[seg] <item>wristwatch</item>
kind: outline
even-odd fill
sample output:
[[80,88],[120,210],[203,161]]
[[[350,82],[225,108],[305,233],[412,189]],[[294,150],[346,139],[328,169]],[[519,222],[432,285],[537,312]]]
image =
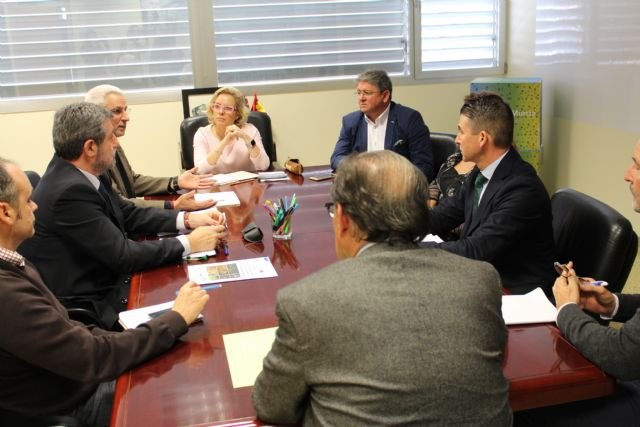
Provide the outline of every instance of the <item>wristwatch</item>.
[[171,178],[169,184],[169,191],[173,193],[177,193],[180,189],[178,182],[178,178],[179,177],[175,176]]

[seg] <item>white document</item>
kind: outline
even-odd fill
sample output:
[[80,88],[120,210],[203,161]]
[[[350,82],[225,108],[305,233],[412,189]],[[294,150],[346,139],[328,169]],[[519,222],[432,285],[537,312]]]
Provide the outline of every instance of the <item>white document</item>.
[[444,241],[437,235],[429,234],[421,241],[424,242],[430,242],[441,243]]
[[268,256],[234,261],[193,265],[188,265],[188,273],[189,279],[199,284],[216,283],[261,278],[276,277],[277,273]]
[[135,328],[139,325],[148,321],[153,317],[156,317],[166,311],[171,309],[173,307],[174,301],[170,301],[168,302],[154,305],[131,310],[125,311],[119,313],[119,323],[126,329],[130,329]]
[[[125,329],[132,329],[170,310],[173,306],[175,301],[170,301],[168,302],[149,306],[131,310],[124,311],[119,313],[119,322],[123,327]],[[200,314],[197,319],[199,321],[204,317]]]
[[217,174],[212,177],[218,186],[232,184],[246,181],[258,178],[258,175],[254,173],[243,171],[238,171],[233,173],[223,174]]
[[[195,200],[198,201],[214,200],[217,202],[216,207],[231,206],[240,206],[241,202],[234,191],[226,191],[224,192],[219,192],[197,193],[194,196]],[[200,211],[206,211],[206,209]]]
[[511,325],[537,323],[546,323],[555,322],[557,313],[556,307],[550,302],[540,287],[524,295],[502,295],[502,315],[504,320],[507,325]]
[[235,388],[253,386],[258,375],[262,371],[263,360],[270,350],[275,338],[275,332],[277,327],[257,330],[223,335],[223,340],[233,386]]

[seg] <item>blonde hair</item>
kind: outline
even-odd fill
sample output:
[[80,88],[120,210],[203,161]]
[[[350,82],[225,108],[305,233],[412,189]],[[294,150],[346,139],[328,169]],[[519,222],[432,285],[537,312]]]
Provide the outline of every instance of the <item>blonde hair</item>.
[[221,95],[225,94],[230,95],[234,98],[235,104],[235,110],[238,114],[238,116],[234,122],[239,128],[246,123],[249,112],[245,104],[245,97],[239,90],[233,87],[223,87],[216,91],[209,102],[207,110],[207,116],[210,124],[213,124],[214,120],[214,114],[212,110],[212,106],[217,98]]

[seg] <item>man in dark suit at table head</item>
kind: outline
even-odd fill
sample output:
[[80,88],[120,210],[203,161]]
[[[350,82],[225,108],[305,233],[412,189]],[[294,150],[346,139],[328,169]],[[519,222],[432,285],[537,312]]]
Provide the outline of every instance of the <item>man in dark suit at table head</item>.
[[386,72],[382,70],[368,70],[358,76],[356,93],[359,107],[359,111],[353,112],[343,117],[342,126],[339,137],[330,160],[331,167],[335,170],[344,157],[354,152],[363,152],[387,149],[399,153],[409,160],[431,180],[435,178],[436,171],[439,165],[433,165],[433,157],[428,127],[426,126],[420,113],[415,110],[392,101],[392,83]]
[[501,368],[507,333],[501,314],[501,288],[498,274],[490,264],[464,258],[436,248],[420,249],[416,242],[427,234],[429,226],[427,178],[401,155],[386,150],[349,156],[341,162],[331,193],[333,203],[328,204],[339,262],[279,291],[277,301],[278,330],[271,351],[266,357],[253,391],[253,402],[258,418],[269,423],[337,426],[366,425],[441,425],[510,426],[512,416],[508,401],[508,385]]
[[[139,271],[179,260],[188,253],[213,249],[224,234],[223,215],[216,210],[205,213],[189,213],[153,208],[140,208],[112,191],[110,179],[104,173],[113,165],[116,142],[110,112],[101,106],[88,103],[75,103],[62,108],[56,112],[52,131],[55,153],[32,196],[40,208],[36,216],[36,235],[20,246],[18,251],[34,263],[50,289],[68,306],[83,306],[97,313],[106,328],[116,327],[117,313],[126,308],[131,274]],[[163,232],[175,233],[192,229],[191,234],[157,240],[133,241],[130,236]]]
[[[605,287],[592,285],[589,281],[580,280],[573,268],[573,264],[569,262],[568,267],[556,280],[553,289],[558,310],[557,325],[572,344],[590,360],[618,380],[615,394],[611,396],[519,413],[517,426],[559,426],[601,427],[607,425],[619,427],[635,427],[640,425],[640,295],[634,294],[611,293]],[[624,176],[629,185],[632,196],[632,204],[635,211],[640,213],[640,141],[638,141],[633,152],[632,161]],[[605,319],[625,323],[620,329],[601,324],[583,310],[601,315]]]
[[25,174],[13,163],[0,158],[0,284],[0,392],[0,426],[42,425],[46,424],[28,424],[25,419],[15,420],[16,416],[70,415],[91,426],[101,427],[109,425],[114,387],[114,379],[123,372],[171,348],[178,338],[188,331],[188,325],[194,322],[208,300],[208,294],[193,282],[186,283],[180,290],[172,310],[136,328],[119,333],[111,332],[70,320],[65,309],[47,288],[38,272],[29,261],[15,251],[19,244],[34,235],[34,213],[38,207],[31,197],[32,188]]
[[[118,139],[125,135],[127,125],[130,119],[128,106],[124,93],[118,87],[111,85],[100,85],[88,90],[84,101],[103,106],[112,113],[112,121],[117,144],[114,163],[109,169],[109,174],[113,181],[114,189],[124,197],[128,198],[140,207],[154,207],[185,210],[197,210],[209,208],[214,204],[210,201],[196,201],[194,197],[196,189],[207,189],[212,186],[208,179],[211,175],[196,175],[193,170],[185,171],[181,175],[172,177],[155,177],[142,175],[134,172]],[[145,200],[138,197],[162,194],[176,194],[180,189],[193,190],[182,195],[175,200]],[[150,144],[150,151],[153,151],[154,144]]]
[[[499,271],[504,287],[515,293],[526,293],[540,286],[550,296],[555,274],[553,268],[555,249],[553,238],[551,207],[548,193],[533,167],[521,158],[513,144],[514,117],[511,108],[498,94],[487,92],[466,95],[460,112],[457,138],[464,160],[474,162],[477,166],[471,173],[456,196],[442,201],[432,211],[432,234],[445,233],[464,223],[460,239],[437,244],[439,248],[470,258],[489,262]],[[434,246],[433,242],[423,246]]]

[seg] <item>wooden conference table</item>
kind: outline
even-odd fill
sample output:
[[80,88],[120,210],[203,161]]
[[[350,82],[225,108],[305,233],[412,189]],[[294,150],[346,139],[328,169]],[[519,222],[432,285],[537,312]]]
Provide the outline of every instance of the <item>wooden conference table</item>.
[[[291,181],[267,183],[255,181],[219,188],[223,191],[235,190],[242,206],[219,209],[226,212],[229,229],[229,255],[217,254],[216,261],[233,260],[269,256],[279,277],[231,282],[211,291],[211,298],[203,313],[205,321],[192,327],[177,346],[170,351],[120,376],[117,382],[111,427],[166,426],[243,426],[258,425],[251,403],[251,387],[233,389],[222,335],[276,326],[275,297],[279,289],[337,260],[331,223],[324,204],[330,200],[329,191],[332,181],[316,182],[291,175]],[[553,323],[510,327],[503,371],[510,382],[510,403],[515,411],[602,396],[614,392],[614,381],[582,356],[565,340]],[[186,262],[141,272],[132,281],[129,309],[173,300],[176,291],[187,279]],[[295,193],[300,207],[293,217],[293,238],[290,242],[274,241],[271,236],[269,217],[260,205],[265,199],[274,200]],[[250,244],[242,240],[241,229],[253,220],[265,233],[262,244]]]

